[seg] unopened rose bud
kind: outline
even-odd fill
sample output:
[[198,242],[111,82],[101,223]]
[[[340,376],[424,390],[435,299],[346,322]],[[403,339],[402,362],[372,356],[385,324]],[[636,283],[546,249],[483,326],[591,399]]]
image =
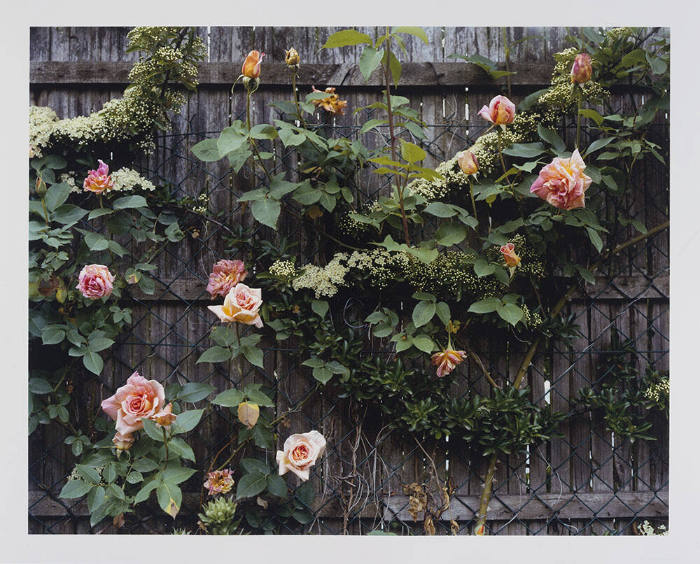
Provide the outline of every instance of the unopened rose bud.
[[260,412],[259,407],[257,404],[250,402],[241,402],[238,407],[238,420],[249,429],[253,428],[257,422]]
[[507,266],[512,268],[516,267],[521,263],[521,259],[515,252],[515,248],[513,243],[508,243],[505,245],[501,246],[500,251],[502,255]]
[[47,190],[47,188],[46,184],[41,177],[37,177],[37,179],[35,185],[35,190],[37,194],[38,195],[42,197],[46,194]]
[[140,273],[136,271],[130,273],[125,277],[126,279],[127,284],[133,285],[138,283],[141,277]]
[[467,175],[471,175],[475,174],[478,170],[478,161],[475,155],[470,150],[466,150],[461,152],[458,156],[458,163],[462,171]]
[[587,82],[591,79],[592,73],[592,61],[590,56],[585,53],[581,53],[576,56],[571,71],[571,82],[573,83],[582,84]]
[[300,58],[298,53],[293,47],[285,51],[285,62],[289,67],[298,68],[300,62]]
[[128,433],[123,434],[117,431],[114,436],[112,441],[116,448],[120,451],[124,450],[128,450],[132,445],[134,443],[134,439],[132,435]]
[[257,79],[260,75],[260,67],[262,59],[265,55],[265,54],[255,50],[250,51],[243,64],[241,74],[245,77],[251,79]]

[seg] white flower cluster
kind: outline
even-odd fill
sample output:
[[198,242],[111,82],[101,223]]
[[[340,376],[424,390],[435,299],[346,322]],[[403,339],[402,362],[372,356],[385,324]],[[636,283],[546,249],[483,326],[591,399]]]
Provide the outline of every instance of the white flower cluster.
[[296,273],[296,269],[293,261],[289,260],[277,260],[271,265],[269,269],[269,273],[277,278],[284,280],[288,280],[292,278]]
[[646,520],[638,527],[638,530],[642,536],[665,536],[669,534],[669,532],[664,525],[660,525],[656,528],[652,525]]
[[124,191],[138,189],[151,191],[155,191],[155,185],[150,181],[142,176],[136,171],[127,167],[123,167],[115,171],[110,175],[114,183],[112,190],[115,191]]
[[345,286],[345,276],[350,270],[346,263],[348,259],[348,255],[344,253],[338,253],[333,258],[325,267],[321,267],[313,265],[308,265],[303,268],[301,275],[292,282],[292,286],[295,291],[303,289],[313,289],[317,299],[323,296],[328,297],[332,297],[338,292],[338,286]]
[[30,106],[29,113],[29,158],[38,158],[42,157],[42,148],[47,145],[55,127],[58,117],[54,110],[48,107]]

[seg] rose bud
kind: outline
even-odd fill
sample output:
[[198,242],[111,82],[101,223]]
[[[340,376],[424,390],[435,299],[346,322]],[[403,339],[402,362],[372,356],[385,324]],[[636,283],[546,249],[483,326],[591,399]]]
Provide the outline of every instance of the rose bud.
[[592,73],[592,64],[591,57],[585,53],[581,53],[576,55],[570,74],[572,83],[582,84],[587,82],[591,79]]
[[458,154],[458,163],[461,169],[465,174],[470,175],[475,174],[478,170],[478,161],[475,155],[469,150],[465,150]]
[[516,267],[520,264],[521,258],[514,252],[514,243],[508,243],[500,247],[500,251],[502,254],[506,264],[509,267]]
[[132,435],[128,433],[122,434],[121,432],[117,431],[114,436],[112,441],[115,446],[118,450],[127,450],[131,447],[134,442],[134,439]]
[[506,97],[501,95],[498,95],[491,100],[489,106],[483,106],[478,115],[496,125],[503,125],[512,123],[515,117],[515,104]]
[[243,62],[241,74],[245,77],[251,79],[257,79],[260,75],[260,67],[262,59],[266,55],[256,50],[251,50]]
[[285,61],[287,65],[292,68],[298,68],[300,62],[300,58],[298,53],[293,47],[285,51]]

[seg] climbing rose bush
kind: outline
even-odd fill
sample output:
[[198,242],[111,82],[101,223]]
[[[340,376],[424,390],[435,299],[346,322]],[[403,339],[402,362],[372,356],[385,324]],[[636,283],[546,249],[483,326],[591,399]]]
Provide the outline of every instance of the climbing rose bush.
[[277,451],[276,458],[279,469],[279,475],[285,475],[289,470],[305,481],[309,479],[310,467],[315,465],[317,458],[322,455],[325,450],[326,444],[326,440],[320,432],[313,430],[309,432],[301,434],[294,434],[287,438],[284,444],[283,451]]

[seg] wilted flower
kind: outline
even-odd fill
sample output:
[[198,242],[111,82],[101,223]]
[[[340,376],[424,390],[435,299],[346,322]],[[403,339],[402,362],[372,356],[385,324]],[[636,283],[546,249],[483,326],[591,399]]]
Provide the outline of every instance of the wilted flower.
[[312,92],[324,92],[330,95],[322,99],[312,100],[312,104],[318,107],[321,107],[328,112],[334,114],[343,115],[343,110],[347,105],[347,101],[340,100],[338,95],[335,92],[335,87],[328,87],[323,91],[318,90],[312,85]]
[[83,187],[85,191],[89,191],[100,194],[111,189],[114,184],[109,172],[109,167],[102,160],[98,160],[99,165],[96,170],[89,170],[87,178],[84,180]]
[[168,426],[172,424],[178,416],[172,413],[172,403],[169,403],[166,407],[152,417],[153,421],[159,425],[164,426]]
[[586,53],[579,53],[575,58],[571,71],[571,82],[581,84],[588,82],[591,78],[592,74],[592,61],[590,56]]
[[300,59],[298,52],[293,47],[285,51],[285,63],[290,67],[295,69],[299,67]]
[[218,261],[214,266],[209,276],[209,281],[206,289],[210,294],[213,299],[216,295],[225,296],[237,284],[245,279],[247,275],[245,268],[244,262],[240,260],[227,260],[223,259]]
[[515,248],[513,243],[508,243],[500,247],[500,251],[502,254],[506,264],[509,267],[516,267],[521,263],[521,259],[515,252]]
[[254,326],[261,328],[263,323],[259,315],[258,311],[262,303],[261,293],[261,289],[250,288],[244,284],[239,283],[226,294],[223,306],[208,306],[209,310],[216,314],[223,323],[237,322]]
[[209,495],[223,494],[227,493],[232,489],[234,482],[232,475],[234,473],[229,469],[222,470],[218,470],[207,473],[207,479],[204,483],[204,487],[209,491]]
[[453,371],[456,366],[462,362],[466,357],[466,351],[458,351],[451,348],[451,343],[448,343],[448,346],[442,351],[431,355],[433,365],[437,366],[437,376],[442,377]]
[[461,152],[457,156],[457,161],[461,169],[465,174],[470,175],[475,174],[478,170],[478,161],[475,155],[470,150],[466,150]]
[[578,208],[585,207],[585,192],[593,180],[582,172],[586,167],[577,148],[570,158],[554,158],[552,162],[542,168],[537,179],[531,187],[530,192],[545,200],[555,207],[568,210]]
[[515,104],[506,97],[501,95],[498,95],[491,100],[489,106],[483,106],[478,114],[488,121],[496,125],[502,125],[512,123],[515,117]]
[[111,274],[107,266],[96,264],[84,266],[79,274],[79,282],[76,287],[86,299],[97,299],[108,296],[112,293],[113,289],[114,275]]
[[251,79],[259,78],[261,70],[260,68],[262,60],[262,58],[266,55],[256,50],[251,50],[243,62],[241,74],[245,77]]
[[114,436],[112,441],[115,446],[118,450],[127,450],[131,447],[134,442],[133,434],[127,433],[121,434],[123,433],[117,431]]
[[326,439],[317,431],[313,430],[309,432],[301,434],[294,434],[287,438],[284,444],[284,451],[277,451],[276,458],[279,468],[279,475],[284,475],[287,471],[291,471],[305,481],[309,479],[310,467],[314,465],[318,457],[323,454],[326,446]]

